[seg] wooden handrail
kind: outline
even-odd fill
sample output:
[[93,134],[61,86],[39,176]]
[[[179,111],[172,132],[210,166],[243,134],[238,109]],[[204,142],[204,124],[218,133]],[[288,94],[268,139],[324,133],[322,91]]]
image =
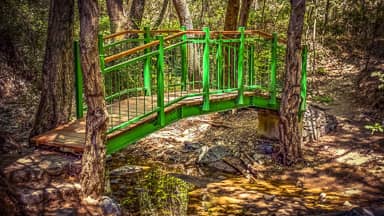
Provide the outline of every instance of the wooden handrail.
[[119,32],[112,34],[108,35],[103,37],[104,40],[116,37],[121,35],[128,34],[133,34],[144,33],[144,31],[142,30],[126,30],[124,31]]
[[[120,58],[121,58],[139,51],[155,46],[159,44],[159,41],[157,40],[146,44],[136,47],[130,49],[119,53],[111,56],[107,57],[104,59],[105,63],[108,63]],[[168,41],[183,35],[187,33],[185,32],[178,32],[178,33],[168,36],[164,38],[164,41]]]
[[[155,46],[159,44],[159,40],[157,40],[146,44],[136,47],[130,49],[111,56],[107,57],[104,59],[105,63],[108,63],[120,58],[124,57],[139,51]],[[196,30],[189,30],[185,31],[175,30],[156,30],[151,32],[161,33],[165,33],[176,32],[178,33],[174,34],[168,36],[164,38],[164,41],[168,41],[186,34],[204,35],[205,33],[204,31]],[[271,39],[273,35],[259,30],[247,30],[246,29],[245,34],[256,34],[262,37],[267,39]],[[118,36],[127,33],[140,33],[145,31],[135,30],[129,30],[121,32],[114,34],[103,38],[106,39]],[[225,35],[237,35],[241,33],[238,31],[212,31],[211,34],[214,35],[222,34]],[[278,39],[278,42],[285,44],[288,42],[284,39]]]
[[[146,31],[140,30],[126,30],[112,34],[104,36],[104,40],[110,39],[121,35],[128,34],[136,34],[143,33]],[[181,30],[150,30],[150,33],[176,33],[181,32]]]

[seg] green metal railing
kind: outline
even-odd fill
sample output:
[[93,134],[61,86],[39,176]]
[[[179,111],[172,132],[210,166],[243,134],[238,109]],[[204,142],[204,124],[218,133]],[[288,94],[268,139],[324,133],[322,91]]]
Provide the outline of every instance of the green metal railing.
[[[162,127],[167,124],[166,109],[185,99],[199,97],[203,98],[200,113],[220,110],[216,104],[212,107],[210,98],[225,93],[231,93],[236,94],[236,104],[232,105],[238,107],[249,105],[274,109],[278,109],[278,99],[282,89],[285,54],[285,44],[276,33],[271,35],[258,31],[247,31],[242,27],[237,31],[210,31],[207,27],[200,31],[193,30],[187,31],[183,28],[175,31],[151,31],[147,28],[136,31],[128,31],[104,37],[99,35],[99,51],[101,70],[104,80],[104,86],[105,98],[109,115],[108,133],[122,129],[150,115],[156,115],[156,125]],[[86,106],[83,105],[81,68],[78,42],[75,42],[75,54],[77,117],[81,119]],[[306,46],[302,53],[302,100],[300,111],[305,110],[306,86],[306,73],[307,51]],[[246,97],[251,92],[257,92],[261,99],[250,98]]]

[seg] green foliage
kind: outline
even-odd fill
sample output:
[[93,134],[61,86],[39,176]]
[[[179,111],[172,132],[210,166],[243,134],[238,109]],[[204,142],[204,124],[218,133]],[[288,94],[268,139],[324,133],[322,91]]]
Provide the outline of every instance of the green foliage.
[[384,125],[380,125],[382,124],[375,122],[377,123],[375,123],[371,125],[365,125],[364,127],[372,132],[370,133],[373,134],[376,132],[384,133]]
[[374,77],[378,78],[378,79],[380,83],[378,87],[379,89],[384,90],[384,73],[380,71],[376,71],[372,73],[371,76]]

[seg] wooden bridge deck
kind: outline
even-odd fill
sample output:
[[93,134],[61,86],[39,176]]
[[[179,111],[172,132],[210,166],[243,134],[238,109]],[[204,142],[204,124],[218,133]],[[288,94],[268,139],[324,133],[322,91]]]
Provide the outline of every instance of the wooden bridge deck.
[[[61,151],[82,152],[85,138],[85,118],[82,118],[60,126],[52,130],[32,138],[31,142],[36,145],[49,146],[58,147]],[[135,97],[126,99],[122,101],[107,106],[107,110],[113,113],[120,109],[125,110],[124,104],[130,104],[132,105],[137,104],[138,109],[136,114],[136,110],[129,114],[130,119],[137,116],[137,113],[144,113],[144,109],[148,110],[152,110],[152,104],[143,102],[145,98],[143,96],[139,97]],[[170,112],[182,106],[193,106],[203,104],[203,100],[202,96],[197,96],[195,97],[187,98],[176,103],[166,108],[165,113]],[[124,132],[126,132],[133,128],[145,123],[156,120],[157,116],[156,112],[135,123],[129,125],[123,129],[114,132],[108,135],[107,138],[115,137]],[[217,101],[232,100],[238,97],[237,91],[230,93],[225,93],[210,95],[210,101],[212,102]],[[122,116],[122,117],[115,114],[110,114],[110,118],[109,123],[113,123],[115,125],[128,121],[128,115]],[[244,95],[248,96],[252,96],[256,95],[256,92],[245,92]],[[180,97],[180,95],[174,94],[176,95],[171,95],[170,100]],[[154,104],[156,104],[156,97],[154,97]]]

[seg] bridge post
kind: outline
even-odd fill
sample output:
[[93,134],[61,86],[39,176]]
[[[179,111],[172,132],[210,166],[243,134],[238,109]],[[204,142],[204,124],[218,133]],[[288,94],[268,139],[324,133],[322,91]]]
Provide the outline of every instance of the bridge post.
[[[181,53],[182,69],[181,67],[182,72],[181,83],[182,91],[186,91],[187,87],[187,80],[188,70],[187,53],[187,36],[185,33],[182,37],[182,41],[184,42],[181,46]],[[184,26],[182,26],[181,29],[182,31],[186,31],[186,27]]]
[[245,37],[245,32],[244,34],[245,29],[244,27],[240,27],[239,29],[240,33],[240,44],[238,54],[238,77],[238,99],[237,103],[241,106],[244,102],[244,91],[243,72],[244,55]]
[[155,38],[159,40],[158,51],[159,51],[158,55],[157,64],[157,106],[158,110],[157,119],[158,124],[162,127],[165,125],[165,118],[164,91],[164,40],[163,36],[160,35]]
[[203,60],[203,111],[209,111],[210,107],[209,94],[209,66],[210,68],[209,61],[209,46],[210,36],[210,32],[208,27],[204,27],[203,30],[205,33]]
[[254,56],[255,44],[254,46],[253,42],[249,48],[248,57],[248,84],[249,86],[253,86],[254,84],[254,76],[255,72],[254,63]]
[[[144,71],[143,75],[144,79],[144,87],[146,96],[150,96],[151,94],[151,70],[150,72],[151,57],[146,57],[144,65]],[[150,42],[151,40],[150,29],[147,25],[145,28],[144,26],[144,43],[146,44]],[[150,50],[149,48],[148,48],[144,50],[145,54],[151,51]]]
[[218,89],[222,89],[223,87],[223,66],[224,62],[223,60],[222,43],[222,35],[223,34],[219,33],[218,43],[217,54],[217,87]]
[[304,45],[302,49],[302,69],[301,86],[301,90],[300,94],[301,98],[300,111],[300,117],[303,112],[305,112],[306,106],[307,87],[306,83],[307,81],[307,56],[308,50],[306,45]]
[[74,50],[74,60],[75,80],[75,84],[76,104],[76,115],[77,119],[79,119],[83,117],[83,81],[81,64],[80,57],[80,50],[79,41],[75,39],[73,48]]
[[277,62],[277,44],[278,38],[277,33],[273,33],[272,37],[271,52],[271,60],[270,83],[269,87],[270,95],[270,103],[271,105],[275,105],[276,103],[276,80]]

